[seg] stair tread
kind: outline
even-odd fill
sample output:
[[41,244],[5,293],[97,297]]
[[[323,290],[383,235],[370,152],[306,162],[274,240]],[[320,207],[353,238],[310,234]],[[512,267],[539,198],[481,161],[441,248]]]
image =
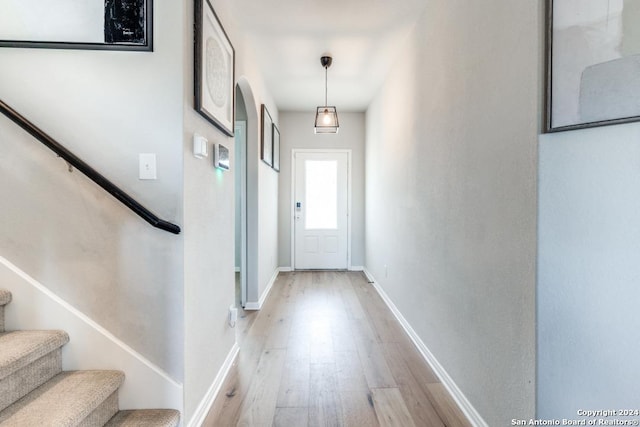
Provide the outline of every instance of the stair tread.
[[124,374],[119,371],[93,371],[74,371],[62,372],[0,413],[0,424],[4,427],[37,425],[42,426],[76,426],[114,392],[118,389],[124,379]]
[[4,289],[0,289],[0,306],[3,306],[7,304],[11,301],[12,297],[12,293]]
[[180,414],[178,410],[162,409],[147,409],[143,410],[123,410],[118,412],[104,427],[174,427],[178,425],[180,418]]
[[0,380],[6,378],[7,376],[67,343],[70,340],[68,334],[63,331],[54,330],[50,331],[13,331],[0,334]]

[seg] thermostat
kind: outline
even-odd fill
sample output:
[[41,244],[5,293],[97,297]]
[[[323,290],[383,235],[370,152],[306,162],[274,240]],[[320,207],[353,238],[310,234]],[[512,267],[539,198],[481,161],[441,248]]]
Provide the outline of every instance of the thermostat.
[[217,143],[214,146],[214,167],[225,170],[229,170],[230,168],[229,150],[221,144]]

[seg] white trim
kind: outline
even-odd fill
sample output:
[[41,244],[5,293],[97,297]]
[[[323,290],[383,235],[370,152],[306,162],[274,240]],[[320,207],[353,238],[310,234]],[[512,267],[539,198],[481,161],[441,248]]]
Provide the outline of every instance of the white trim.
[[[240,170],[234,172],[240,174],[240,189],[236,189],[240,194],[240,262],[240,266],[236,267],[236,272],[240,272],[241,303],[246,302],[247,292],[247,267],[248,263],[247,252],[247,229],[248,225],[247,212],[247,200],[248,196],[247,183],[247,160],[248,144],[247,121],[244,120],[240,121],[236,121],[234,129],[236,132],[234,139],[234,149],[240,144],[242,148],[233,154],[240,155]],[[238,143],[237,137],[245,138]],[[239,214],[236,211],[236,219]]]
[[291,179],[290,192],[291,190],[290,199],[290,264],[292,269],[295,269],[295,173],[296,175],[295,158],[296,150],[292,148],[291,153]]
[[253,311],[260,310],[261,308],[261,304],[258,302],[247,302],[244,307],[244,310],[249,311]]
[[238,76],[236,86],[240,90],[245,102],[247,117],[246,172],[246,214],[247,222],[246,247],[247,263],[241,274],[241,279],[246,277],[245,298],[242,304],[246,303],[247,294],[259,293],[259,239],[260,224],[259,181],[260,170],[259,163],[259,131],[260,115],[258,109],[260,104],[256,99],[252,82],[245,76]]
[[247,302],[244,309],[249,311],[256,310],[260,310],[262,307],[276,280],[281,269],[277,268],[274,273],[269,282],[265,290],[262,294],[258,302]]
[[370,273],[366,268],[367,267],[363,267],[363,271],[369,283],[375,283],[375,281],[373,277]]
[[216,398],[219,393],[224,382],[229,372],[235,361],[240,349],[236,341],[231,349],[226,358],[216,377],[198,406],[191,419],[187,427],[198,427],[202,426]]
[[351,271],[363,271],[365,270],[363,266],[350,266],[348,270]]
[[352,254],[351,247],[352,249],[352,211],[353,213],[352,204],[353,195],[352,184],[352,151],[353,150],[349,149],[344,151],[348,152],[347,153],[347,269],[351,268]]
[[132,409],[146,407],[169,407],[182,411],[183,399],[183,385],[170,377],[168,373],[144,357],[100,325],[65,301],[5,258],[0,255],[0,283],[13,294],[13,301],[6,307],[5,316],[7,329],[63,329],[70,335],[71,341],[63,347],[63,369],[70,370],[95,369],[99,367],[107,369],[117,369],[125,372],[127,379],[119,390],[119,401],[122,409]]
[[351,269],[352,245],[352,157],[353,149],[311,149],[293,148],[291,152],[291,201],[290,206],[291,212],[290,216],[291,220],[290,241],[291,255],[291,268],[295,270],[295,191],[296,169],[295,153],[347,153],[347,213],[348,217],[347,222],[347,269]]
[[293,268],[288,266],[284,267],[279,267],[279,272],[292,272],[293,270]]
[[459,388],[443,367],[438,361],[401,313],[382,288],[375,280],[372,274],[364,267],[365,275],[405,330],[423,357],[433,370],[459,407],[473,426],[478,427],[488,427],[488,425]]

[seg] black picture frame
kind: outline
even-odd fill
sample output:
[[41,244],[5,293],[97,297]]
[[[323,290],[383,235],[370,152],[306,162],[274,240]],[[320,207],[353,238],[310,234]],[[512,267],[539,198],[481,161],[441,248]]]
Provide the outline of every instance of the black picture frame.
[[[583,3],[579,9],[562,7],[565,0],[546,0],[546,55],[544,132],[548,133],[627,123],[640,121],[640,109],[637,105],[637,99],[640,95],[640,83],[628,70],[635,69],[640,65],[640,51],[625,52],[620,49],[619,58],[607,50],[614,46],[620,46],[625,37],[623,26],[609,25],[608,19],[624,19],[621,13],[604,13],[591,4]],[[621,28],[620,33],[614,37],[620,38],[619,43],[612,42],[610,32],[601,28]],[[554,22],[562,23],[554,26]]]
[[272,133],[273,145],[273,158],[272,167],[276,172],[280,173],[280,132],[275,123],[272,125],[273,129]]
[[261,160],[269,166],[273,168],[273,124],[271,116],[268,111],[267,107],[262,103],[261,110],[261,121],[262,125],[261,134]]
[[[55,22],[64,16],[64,6],[59,2],[54,2],[47,0],[41,0],[42,4],[37,10],[37,19],[49,19],[50,22],[37,25],[3,25],[1,16],[16,24],[24,22],[11,13],[3,12],[2,7],[14,7],[19,4],[23,7],[27,7],[18,0],[12,2],[0,2],[0,47],[91,50],[148,51],[153,51],[153,0],[93,0],[96,4],[89,4],[92,9],[103,7],[103,28],[93,32],[102,32],[103,41],[85,40],[91,38],[86,35],[70,35],[68,22]],[[33,8],[23,11],[24,14],[34,13]],[[77,22],[84,22],[83,17],[78,17]],[[47,28],[48,33],[44,34],[42,28]],[[89,15],[95,18],[95,11]]]
[[211,4],[208,0],[196,0],[194,28],[195,32],[194,55],[194,105],[197,112],[221,131],[228,136],[234,136],[235,111],[235,50]]

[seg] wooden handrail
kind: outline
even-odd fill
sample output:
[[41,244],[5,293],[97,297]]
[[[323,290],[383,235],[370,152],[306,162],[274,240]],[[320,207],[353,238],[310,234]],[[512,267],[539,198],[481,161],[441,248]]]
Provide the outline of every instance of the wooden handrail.
[[20,114],[1,100],[0,101],[0,111],[19,126],[66,161],[73,167],[81,172],[147,222],[155,227],[175,234],[179,234],[181,230],[179,226],[159,218],[154,214],[98,172]]

